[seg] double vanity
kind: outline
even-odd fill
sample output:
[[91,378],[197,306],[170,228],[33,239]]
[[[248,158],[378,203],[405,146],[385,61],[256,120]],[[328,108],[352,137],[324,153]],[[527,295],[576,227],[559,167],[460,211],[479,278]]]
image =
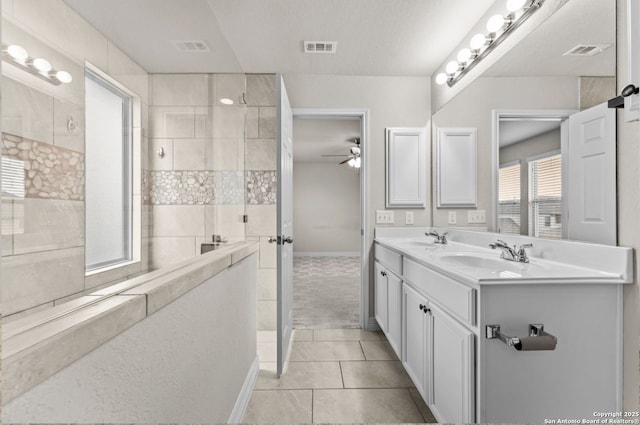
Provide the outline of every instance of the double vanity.
[[[482,422],[543,423],[545,419],[592,420],[594,412],[622,412],[622,284],[632,283],[632,249],[565,241],[556,241],[460,230],[423,228],[377,228],[375,239],[375,318],[420,393],[438,421],[442,423]],[[424,234],[448,231],[446,239]]]

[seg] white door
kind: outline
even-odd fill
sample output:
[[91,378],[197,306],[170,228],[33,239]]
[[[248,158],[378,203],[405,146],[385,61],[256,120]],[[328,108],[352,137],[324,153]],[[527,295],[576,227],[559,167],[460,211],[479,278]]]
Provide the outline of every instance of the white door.
[[375,318],[383,332],[387,333],[388,319],[387,313],[388,299],[388,286],[387,281],[388,271],[379,263],[375,261],[375,285],[374,289],[375,303]]
[[403,316],[404,332],[403,339],[404,349],[402,353],[402,362],[405,369],[415,385],[417,389],[424,399],[428,399],[425,371],[428,360],[427,357],[427,331],[428,315],[424,312],[427,308],[425,299],[416,291],[405,284],[403,287]]
[[431,361],[427,370],[427,375],[430,379],[430,394],[429,407],[438,421],[448,423],[469,423],[474,422],[474,393],[474,334],[441,310],[431,304],[430,309],[431,320],[429,333]]
[[401,326],[402,320],[402,280],[398,277],[391,273],[389,273],[387,277],[388,296],[387,311],[387,339],[398,357],[401,358],[401,349],[400,351],[402,337],[401,336],[402,330]]
[[277,84],[279,96],[278,109],[278,156],[279,160],[277,174],[278,187],[277,198],[277,285],[277,373],[279,377],[284,373],[293,327],[293,243],[292,182],[293,152],[293,115],[282,75],[277,75]]
[[604,103],[573,115],[569,119],[568,171],[564,174],[567,179],[567,193],[563,194],[566,200],[568,213],[567,224],[567,235],[568,239],[611,245],[616,245],[617,238],[616,219],[616,117],[614,109],[610,109]]

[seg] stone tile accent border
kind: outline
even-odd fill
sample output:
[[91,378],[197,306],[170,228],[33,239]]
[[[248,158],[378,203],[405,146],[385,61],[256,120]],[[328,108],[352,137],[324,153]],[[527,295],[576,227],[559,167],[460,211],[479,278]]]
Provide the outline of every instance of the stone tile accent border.
[[254,205],[271,205],[276,204],[277,198],[277,180],[276,171],[266,171],[250,170],[246,172],[247,174],[247,204]]
[[70,200],[84,200],[84,177],[85,161],[83,153],[10,134],[2,133],[2,156],[12,159],[22,161],[24,165],[24,175],[25,197],[30,198]]
[[183,170],[176,171],[156,170],[143,174],[143,191],[153,205],[240,205],[245,202],[252,205],[272,205],[276,203],[276,171],[205,171]]

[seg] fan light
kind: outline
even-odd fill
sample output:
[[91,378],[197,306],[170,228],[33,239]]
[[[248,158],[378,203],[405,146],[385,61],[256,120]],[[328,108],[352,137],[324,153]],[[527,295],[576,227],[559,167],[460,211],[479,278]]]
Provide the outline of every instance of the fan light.
[[527,0],[507,0],[506,6],[508,11],[510,12],[514,12],[519,10],[520,9],[525,5],[526,1]]
[[504,26],[505,22],[505,18],[501,15],[495,15],[490,18],[489,19],[486,26],[487,30],[491,33],[495,33],[499,31]]
[[435,80],[438,85],[442,85],[445,84],[449,77],[448,76],[446,73],[439,73],[436,77],[436,79]]
[[16,45],[11,45],[7,47],[7,52],[10,56],[16,60],[23,62],[29,57],[28,52],[22,46]]
[[359,157],[355,158],[355,160],[354,167],[356,168],[360,168],[361,166],[361,159],[362,158]]
[[450,61],[446,66],[445,69],[448,74],[453,74],[459,69],[459,65],[458,62],[454,61]]

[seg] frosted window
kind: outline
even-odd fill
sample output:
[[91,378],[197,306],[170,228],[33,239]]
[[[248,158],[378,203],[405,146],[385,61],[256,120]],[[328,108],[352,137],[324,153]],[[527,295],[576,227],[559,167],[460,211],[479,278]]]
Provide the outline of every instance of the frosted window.
[[87,271],[94,270],[131,260],[131,224],[132,220],[131,195],[131,98],[88,70],[85,77],[86,136],[86,267]]

